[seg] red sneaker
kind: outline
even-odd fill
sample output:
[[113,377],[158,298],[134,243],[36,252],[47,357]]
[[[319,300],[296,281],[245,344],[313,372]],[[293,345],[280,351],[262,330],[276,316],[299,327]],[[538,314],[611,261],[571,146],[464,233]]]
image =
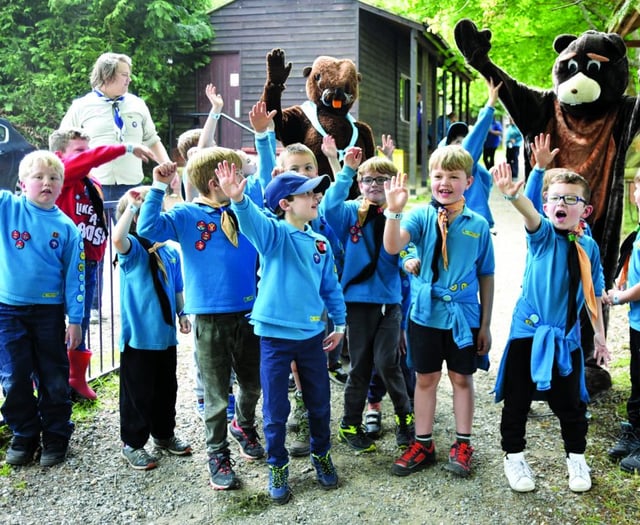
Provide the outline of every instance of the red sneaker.
[[392,467],[392,474],[399,476],[405,476],[423,469],[431,465],[435,464],[436,460],[435,453],[435,447],[433,441],[428,449],[421,442],[415,441],[394,463]]
[[456,441],[453,445],[450,450],[448,464],[444,466],[445,469],[461,477],[468,477],[472,468],[470,468],[471,459],[474,449],[469,443]]

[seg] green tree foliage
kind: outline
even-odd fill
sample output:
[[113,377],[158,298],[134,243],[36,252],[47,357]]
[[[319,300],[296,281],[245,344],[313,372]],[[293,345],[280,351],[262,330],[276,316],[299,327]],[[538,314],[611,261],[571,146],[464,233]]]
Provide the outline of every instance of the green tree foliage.
[[[459,19],[466,18],[473,20],[480,29],[489,28],[492,32],[492,49],[490,53],[492,60],[520,82],[545,89],[552,87],[551,68],[557,55],[553,49],[553,40],[560,34],[579,34],[589,29],[604,31],[618,1],[612,0],[452,0],[445,2],[435,2],[428,0],[407,0],[400,2],[393,0],[379,0],[372,3],[407,17],[424,22],[435,32],[441,35],[453,49],[457,50],[452,31]],[[481,106],[486,101],[486,88],[482,82],[476,82],[472,84],[471,98],[475,106]]]
[[196,68],[208,62],[208,48],[213,35],[206,11],[209,7],[209,0],[31,0],[27,2],[0,0],[0,31],[3,36],[0,56],[0,112],[21,128],[35,145],[46,147],[48,134],[56,128],[72,100],[90,90],[89,76],[94,62],[100,54],[111,51],[128,54],[133,60],[132,91],[145,99],[160,130],[167,129],[168,113],[181,79]]

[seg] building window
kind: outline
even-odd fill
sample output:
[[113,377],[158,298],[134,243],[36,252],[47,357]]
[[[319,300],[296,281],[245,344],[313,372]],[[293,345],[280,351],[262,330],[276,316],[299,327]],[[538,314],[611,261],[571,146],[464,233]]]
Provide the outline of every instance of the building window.
[[400,116],[400,120],[404,122],[410,122],[410,78],[402,74],[400,78],[399,91],[399,100]]

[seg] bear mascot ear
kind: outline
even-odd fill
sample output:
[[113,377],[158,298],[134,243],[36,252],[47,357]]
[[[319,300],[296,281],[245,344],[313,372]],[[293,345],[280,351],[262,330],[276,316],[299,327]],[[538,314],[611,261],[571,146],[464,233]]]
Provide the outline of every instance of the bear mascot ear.
[[568,34],[558,35],[554,40],[553,45],[554,50],[559,54],[567,48],[571,43],[577,39],[577,36]]
[[303,77],[308,77],[312,70],[312,67],[310,66],[306,66],[303,70]]

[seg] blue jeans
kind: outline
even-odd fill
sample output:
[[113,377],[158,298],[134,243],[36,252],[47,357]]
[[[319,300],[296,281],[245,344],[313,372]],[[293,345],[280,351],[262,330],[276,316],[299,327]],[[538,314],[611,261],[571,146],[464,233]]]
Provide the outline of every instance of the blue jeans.
[[[64,305],[37,305],[17,306],[0,303],[0,381],[6,398],[0,410],[15,437],[38,438],[42,431],[44,441],[52,439],[69,439],[75,427],[70,419],[72,410],[69,383],[69,366],[65,342]],[[34,378],[39,385],[35,396],[33,383]]]
[[288,453],[285,445],[287,417],[290,411],[287,384],[291,361],[296,361],[302,387],[304,404],[308,411],[311,452],[318,455],[325,455],[330,450],[330,388],[328,375],[326,371],[326,357],[322,347],[324,331],[308,340],[293,340],[264,337],[260,338],[261,360],[260,373],[263,392],[263,413],[264,431],[268,456],[267,462],[273,466],[281,467],[288,463]]
[[87,349],[86,344],[86,336],[90,323],[90,317],[93,299],[96,291],[97,279],[97,270],[99,263],[98,261],[87,261],[85,265],[85,294],[83,318],[81,323],[82,333],[82,338],[80,343],[76,349],[80,351],[84,351]]

